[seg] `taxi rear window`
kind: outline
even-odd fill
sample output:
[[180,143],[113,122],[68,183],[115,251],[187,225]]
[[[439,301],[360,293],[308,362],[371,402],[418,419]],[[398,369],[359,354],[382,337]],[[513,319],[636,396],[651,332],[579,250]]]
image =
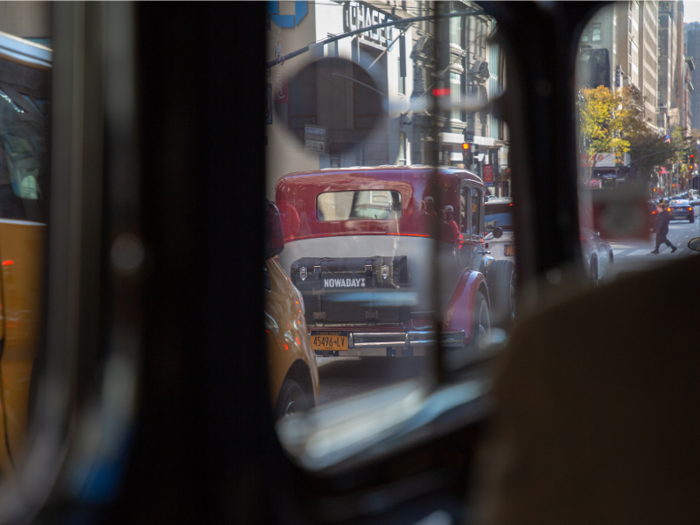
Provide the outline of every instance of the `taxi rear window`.
[[395,220],[400,218],[402,214],[401,203],[401,195],[398,191],[384,190],[358,190],[354,191],[330,192],[319,194],[317,198],[317,217],[320,222],[352,220]]

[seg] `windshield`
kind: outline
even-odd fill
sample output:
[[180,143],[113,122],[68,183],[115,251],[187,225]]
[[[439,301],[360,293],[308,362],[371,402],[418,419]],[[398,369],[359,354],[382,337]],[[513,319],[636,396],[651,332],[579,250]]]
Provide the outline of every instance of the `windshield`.
[[48,100],[49,86],[47,73],[11,62],[1,61],[0,66],[0,156],[0,218],[19,219],[38,221],[46,221],[42,203],[46,197],[48,178],[48,143],[49,121],[47,117],[49,108]]
[[485,221],[487,231],[491,231],[496,227],[500,227],[504,229],[513,229],[513,212],[511,203],[495,204],[491,204],[487,203],[485,207],[486,212]]
[[[291,3],[269,2],[267,101],[267,198],[278,206],[285,247],[268,267],[270,281],[265,312],[275,321],[268,343],[273,410],[279,419],[296,405],[306,411],[408,380],[417,396],[422,384],[435,380],[435,362],[451,367],[480,358],[480,348],[492,333],[509,332],[514,322],[515,244],[487,247],[483,232],[498,225],[513,225],[509,208],[485,208],[486,197],[512,198],[508,126],[495,100],[506,90],[506,55],[496,20],[475,2],[414,2],[351,2],[308,3],[302,12]],[[290,283],[299,293],[303,307],[290,312],[280,305]],[[297,386],[305,400],[292,399]],[[298,371],[309,370],[311,379]]]
[[[687,200],[700,185],[696,158],[700,150],[700,115],[693,86],[699,80],[691,50],[700,43],[700,26],[698,22],[686,23],[682,2],[613,2],[595,11],[583,31],[578,50],[576,82],[577,129],[579,156],[578,176],[580,221],[591,233],[581,236],[585,270],[592,282],[615,280],[617,275],[693,254],[687,245],[689,239],[698,235],[696,202]],[[679,212],[664,214],[663,221],[657,221],[658,211],[649,202],[666,205],[666,210]]]

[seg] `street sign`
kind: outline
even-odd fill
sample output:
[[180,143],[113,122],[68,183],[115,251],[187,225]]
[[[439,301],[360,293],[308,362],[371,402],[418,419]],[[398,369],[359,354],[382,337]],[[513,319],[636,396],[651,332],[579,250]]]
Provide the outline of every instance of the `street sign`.
[[474,132],[472,131],[466,131],[465,129],[464,134],[464,141],[468,143],[473,143],[474,141]]
[[484,183],[488,185],[492,185],[493,183],[493,165],[484,165],[483,168],[483,177]]
[[326,128],[324,127],[309,125],[305,125],[305,150],[315,152],[324,153],[326,144]]

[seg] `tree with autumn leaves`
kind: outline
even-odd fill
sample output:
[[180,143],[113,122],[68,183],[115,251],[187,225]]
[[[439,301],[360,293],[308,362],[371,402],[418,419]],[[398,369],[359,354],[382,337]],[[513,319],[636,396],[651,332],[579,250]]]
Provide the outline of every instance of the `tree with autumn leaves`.
[[630,119],[625,102],[625,97],[621,91],[613,91],[603,86],[597,88],[583,89],[581,93],[580,116],[580,131],[584,139],[584,145],[589,167],[595,167],[599,154],[614,153],[618,160],[629,150],[630,142],[624,138],[625,132],[625,126]]
[[681,162],[683,150],[689,149],[693,139],[678,127],[668,139],[646,124],[643,119],[644,113],[644,98],[636,87],[627,86],[619,90],[612,90],[602,86],[581,91],[579,108],[580,114],[580,131],[584,139],[584,145],[590,168],[595,167],[598,155],[611,153],[615,155],[618,162],[622,162],[625,153],[630,153],[630,178],[647,182],[656,172],[656,166],[666,166],[669,170],[672,164]]

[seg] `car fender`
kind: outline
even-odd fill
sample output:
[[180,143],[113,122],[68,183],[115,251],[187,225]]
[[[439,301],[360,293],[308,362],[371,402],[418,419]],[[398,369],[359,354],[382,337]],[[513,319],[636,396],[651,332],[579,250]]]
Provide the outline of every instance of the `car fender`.
[[487,284],[483,273],[469,270],[465,270],[461,276],[455,289],[444,311],[443,328],[446,331],[457,331],[464,330],[465,334],[465,342],[469,343],[473,336],[473,328],[474,306],[477,294],[481,290],[485,291],[483,292],[490,309],[490,304]]

